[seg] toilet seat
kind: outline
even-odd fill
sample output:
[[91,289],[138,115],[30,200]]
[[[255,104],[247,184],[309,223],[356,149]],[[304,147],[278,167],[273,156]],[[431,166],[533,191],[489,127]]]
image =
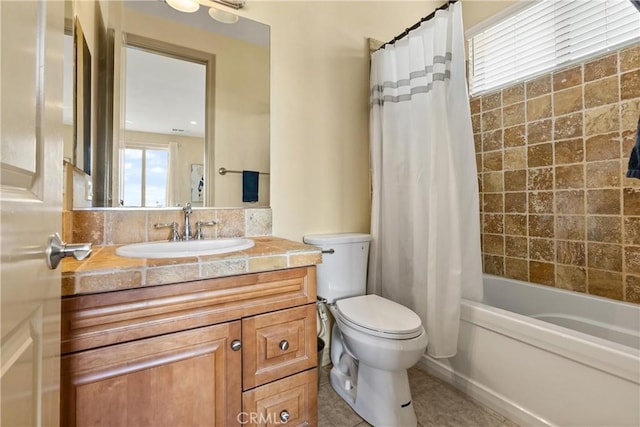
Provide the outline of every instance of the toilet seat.
[[419,316],[405,306],[375,295],[364,295],[339,300],[335,302],[334,316],[339,317],[341,321],[350,327],[367,334],[384,338],[397,340],[410,339],[417,337],[424,331]]

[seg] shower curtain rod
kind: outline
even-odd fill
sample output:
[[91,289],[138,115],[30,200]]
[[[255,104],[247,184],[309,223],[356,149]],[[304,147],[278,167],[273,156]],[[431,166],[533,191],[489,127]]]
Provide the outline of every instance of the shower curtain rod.
[[417,23],[412,26],[408,28],[402,33],[393,38],[392,40],[385,43],[379,47],[376,51],[382,49],[387,45],[392,44],[408,35],[409,32],[419,27],[422,23],[431,19],[435,16],[436,12],[440,10],[447,9],[451,5],[457,2],[459,0],[451,0],[436,8],[432,13],[421,19]]

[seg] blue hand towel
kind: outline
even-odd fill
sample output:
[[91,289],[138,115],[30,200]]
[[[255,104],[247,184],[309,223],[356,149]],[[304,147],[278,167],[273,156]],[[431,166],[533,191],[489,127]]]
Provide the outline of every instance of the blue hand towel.
[[628,165],[628,170],[626,176],[630,178],[636,178],[640,179],[640,116],[638,120],[636,140],[635,144],[632,149],[629,160]]
[[243,177],[243,181],[242,190],[243,191],[242,200],[244,202],[258,202],[258,192],[259,176],[259,172],[254,171],[250,171],[244,170],[242,173]]

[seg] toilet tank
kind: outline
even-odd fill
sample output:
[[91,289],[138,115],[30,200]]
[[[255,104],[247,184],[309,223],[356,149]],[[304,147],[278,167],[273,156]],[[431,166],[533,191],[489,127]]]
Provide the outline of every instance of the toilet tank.
[[[330,304],[338,299],[366,294],[367,263],[368,263],[369,246],[371,238],[370,234],[356,233],[340,233],[336,234],[318,234],[304,236],[303,242],[323,248],[323,262],[317,266],[317,296],[327,299]],[[332,253],[326,253],[333,249]]]

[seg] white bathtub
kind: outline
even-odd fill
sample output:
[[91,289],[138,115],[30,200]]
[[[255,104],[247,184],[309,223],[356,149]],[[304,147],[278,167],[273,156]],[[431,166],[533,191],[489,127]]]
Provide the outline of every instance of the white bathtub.
[[489,407],[524,425],[593,426],[640,426],[640,306],[489,275],[484,275],[484,303],[463,300],[458,352],[452,359],[435,359],[425,356],[420,363],[431,373],[452,384]]

